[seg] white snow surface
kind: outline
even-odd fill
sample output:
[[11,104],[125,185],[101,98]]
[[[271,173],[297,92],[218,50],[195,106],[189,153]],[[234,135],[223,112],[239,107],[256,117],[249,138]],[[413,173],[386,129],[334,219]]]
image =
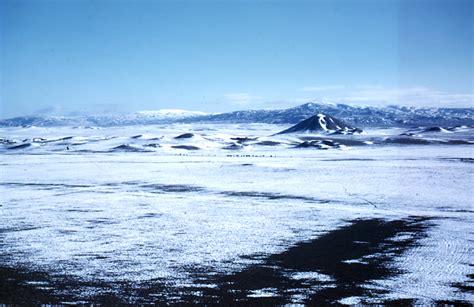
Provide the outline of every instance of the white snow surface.
[[[69,128],[0,128],[0,137],[11,140],[42,138],[52,142],[32,141],[29,147],[17,150],[2,148],[0,182],[1,204],[0,265],[19,266],[94,280],[111,280],[144,281],[157,278],[168,278],[170,283],[193,284],[187,268],[195,266],[208,267],[217,272],[233,272],[256,262],[240,256],[282,252],[293,244],[313,238],[347,224],[349,220],[360,218],[404,219],[410,216],[431,217],[434,224],[419,245],[397,258],[393,265],[404,272],[388,280],[373,281],[368,287],[388,289],[387,298],[414,298],[423,303],[439,300],[474,300],[473,293],[459,291],[452,284],[467,282],[467,274],[473,274],[473,195],[474,154],[472,145],[364,146],[325,150],[293,148],[294,136],[269,137],[283,127],[275,125],[191,125],[178,124],[165,126],[143,126],[95,129]],[[240,146],[237,137],[259,138],[258,141],[279,141],[279,146],[259,146],[255,140],[236,151],[222,149],[233,144]],[[357,304],[358,298],[346,298],[340,304]],[[191,131],[194,136],[182,140],[174,137]],[[181,145],[194,146],[201,150],[189,150],[172,147]],[[368,132],[372,135],[393,134],[388,130]],[[271,290],[252,293],[256,296],[273,295]],[[109,150],[127,144],[126,151]],[[284,195],[288,198],[267,197],[263,195]],[[154,148],[145,144],[158,144]]]

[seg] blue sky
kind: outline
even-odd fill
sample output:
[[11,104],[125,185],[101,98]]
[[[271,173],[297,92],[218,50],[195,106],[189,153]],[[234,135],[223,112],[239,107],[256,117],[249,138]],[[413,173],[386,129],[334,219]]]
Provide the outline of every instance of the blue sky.
[[0,50],[0,117],[45,113],[66,114],[73,112],[125,112],[173,108],[218,112],[254,108],[283,108],[315,100],[368,105],[401,104],[419,106],[474,106],[473,52],[474,48],[473,1],[450,0],[370,1],[198,1],[97,1],[75,0],[12,1],[2,0],[0,4],[1,33]]

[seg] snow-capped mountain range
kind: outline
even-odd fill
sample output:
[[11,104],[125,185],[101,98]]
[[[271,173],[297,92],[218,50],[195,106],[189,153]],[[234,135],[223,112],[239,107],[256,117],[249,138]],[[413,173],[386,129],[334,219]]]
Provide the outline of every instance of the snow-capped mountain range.
[[258,123],[295,124],[317,114],[323,114],[332,116],[357,127],[391,127],[442,126],[465,125],[474,125],[474,108],[422,108],[395,106],[382,107],[360,106],[351,106],[343,104],[335,104],[311,102],[293,108],[272,110],[249,110],[215,114],[207,114],[202,112],[179,110],[142,111],[125,115],[85,116],[70,117],[64,116],[26,116],[0,120],[0,127],[23,126],[90,126],[97,127],[178,123],[212,122],[221,123]]
[[440,126],[463,125],[474,125],[474,108],[422,108],[395,106],[382,107],[360,106],[351,106],[343,104],[319,103],[307,103],[292,108],[277,110],[258,110],[240,111],[204,116],[185,120],[187,121],[194,121],[198,120],[203,121],[234,122],[238,123],[255,122],[281,124],[295,124],[301,121],[317,114],[322,114],[329,115],[357,127],[381,127],[402,126],[406,127],[417,126]]
[[152,111],[140,111],[136,113],[134,113],[138,116],[149,117],[153,117],[161,119],[170,118],[175,118],[173,119],[181,118],[197,116],[203,116],[208,114],[204,112],[194,111],[190,111],[178,109],[160,109],[162,110]]

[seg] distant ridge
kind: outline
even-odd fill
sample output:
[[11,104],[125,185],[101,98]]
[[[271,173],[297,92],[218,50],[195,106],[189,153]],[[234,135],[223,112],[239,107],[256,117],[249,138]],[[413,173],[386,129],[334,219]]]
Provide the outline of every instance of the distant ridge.
[[306,119],[295,125],[285,130],[278,133],[278,134],[297,133],[320,132],[332,133],[345,134],[351,134],[358,133],[362,132],[362,130],[351,126],[340,120],[331,116],[323,114],[318,114]]
[[330,114],[342,121],[349,122],[358,127],[398,127],[443,126],[474,125],[474,108],[422,108],[399,106],[376,107],[368,106],[351,106],[343,104],[338,104],[311,102],[293,108],[274,110],[257,110],[237,111],[228,113],[216,114],[205,116],[200,116],[182,120],[185,122],[211,122],[234,123],[251,123],[296,124],[316,114]]
[[37,126],[66,126],[99,127],[134,125],[144,125],[178,123],[260,123],[283,124],[296,124],[316,114],[328,114],[344,122],[350,123],[358,127],[424,127],[437,126],[448,127],[465,125],[474,127],[474,108],[422,108],[395,106],[381,107],[359,106],[351,106],[343,104],[316,103],[311,102],[288,109],[266,110],[250,110],[208,115],[197,112],[178,110],[146,111],[120,116],[78,116],[74,117],[60,116],[29,116],[0,120],[0,127]]

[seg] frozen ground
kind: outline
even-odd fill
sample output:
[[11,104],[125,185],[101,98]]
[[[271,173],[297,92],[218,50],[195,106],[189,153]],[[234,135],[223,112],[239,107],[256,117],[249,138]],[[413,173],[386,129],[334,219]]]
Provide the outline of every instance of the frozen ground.
[[[473,286],[473,170],[472,128],[464,127],[451,131],[398,130],[375,130],[359,136],[272,136],[286,127],[270,125],[195,125],[159,127],[134,127],[97,129],[75,128],[1,128],[0,185],[0,303],[23,302],[200,302],[221,303],[230,301],[283,303],[296,302],[335,302],[352,304],[360,302],[474,302]],[[297,148],[307,140],[320,142],[308,148]]]

